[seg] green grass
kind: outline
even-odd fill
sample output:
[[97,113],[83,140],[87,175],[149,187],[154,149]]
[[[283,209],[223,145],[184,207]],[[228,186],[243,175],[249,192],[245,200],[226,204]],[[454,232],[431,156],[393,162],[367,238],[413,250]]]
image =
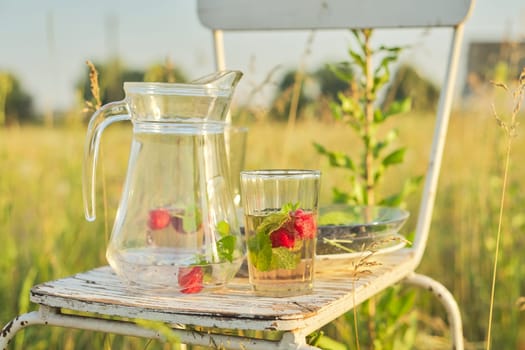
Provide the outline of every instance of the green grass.
[[[106,222],[104,216],[101,180],[98,185],[98,217],[96,223],[87,223],[83,216],[81,189],[83,144],[85,133],[84,128],[66,128],[48,129],[27,127],[28,128],[0,130],[0,237],[4,251],[0,258],[0,298],[2,302],[0,321],[3,325],[16,315],[35,308],[28,300],[28,289],[32,284],[63,276],[105,264],[105,247],[120,195],[122,181],[125,175],[131,129],[122,127],[111,127],[103,137],[103,173],[99,170],[99,180],[104,176],[106,180],[108,209]],[[488,320],[490,288],[502,176],[504,138],[493,120],[484,116],[455,114],[452,118],[437,197],[436,209],[426,253],[419,271],[443,282],[457,298],[464,318],[464,329],[468,349],[479,349],[485,337]],[[519,349],[525,346],[525,314],[519,311],[516,302],[525,292],[525,236],[525,214],[522,209],[525,195],[523,188],[525,169],[524,139],[519,135],[515,142],[509,182],[510,190],[505,210],[494,314],[493,344],[499,349]],[[330,168],[324,159],[315,153],[312,141],[336,148],[351,150],[356,146],[351,130],[326,123],[306,122],[297,124],[293,132],[288,135],[284,126],[270,123],[250,124],[246,162],[246,168],[273,167],[295,167],[318,168],[323,172],[321,203],[331,202],[331,186],[345,186],[345,174]],[[15,338],[14,349],[168,349],[168,345],[132,338],[53,328],[31,327]],[[432,119],[426,116],[408,115],[395,118],[400,130],[400,142],[409,149],[404,164],[388,175],[382,190],[395,192],[405,176],[423,173],[426,165],[424,158],[430,146]],[[422,292],[418,299],[422,329],[419,342],[428,341],[428,332],[441,337],[440,319],[446,319],[440,304]],[[418,196],[412,196],[408,205],[413,214],[406,231],[414,228]],[[434,326],[425,326],[425,319]]]

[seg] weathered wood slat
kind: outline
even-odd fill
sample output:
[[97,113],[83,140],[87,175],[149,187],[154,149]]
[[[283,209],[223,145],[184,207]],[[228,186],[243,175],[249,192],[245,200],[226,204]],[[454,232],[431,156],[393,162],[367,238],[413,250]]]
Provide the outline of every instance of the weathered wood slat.
[[110,267],[102,267],[61,279],[34,286],[31,291],[31,301],[38,304],[77,311],[97,313],[102,315],[138,318],[175,324],[188,324],[207,327],[253,329],[257,330],[289,330],[305,328],[315,329],[333,319],[359,303],[405,276],[413,259],[410,250],[402,250],[388,255],[373,257],[373,261],[379,265],[370,268],[370,273],[362,273],[357,277],[352,277],[353,267],[349,264],[336,271],[317,273],[313,293],[308,295],[284,298],[272,298],[256,296],[252,292],[246,279],[237,278],[224,289],[208,293],[185,295],[157,295],[143,291],[132,290],[114,274]]
[[256,0],[199,0],[197,6],[200,20],[207,28],[227,30],[252,30],[313,29],[376,28],[409,27],[423,27],[432,26],[436,27],[453,26],[465,20],[472,6],[470,0],[403,0],[397,1],[363,0],[329,0],[319,1],[289,0],[285,1],[275,0],[260,1]]

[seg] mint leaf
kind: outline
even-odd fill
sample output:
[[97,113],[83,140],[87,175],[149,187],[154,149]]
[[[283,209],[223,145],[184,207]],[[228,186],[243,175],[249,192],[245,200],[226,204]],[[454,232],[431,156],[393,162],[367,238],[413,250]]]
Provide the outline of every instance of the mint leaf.
[[218,222],[216,226],[216,230],[221,237],[216,243],[217,253],[220,261],[226,260],[233,263],[233,255],[235,250],[236,242],[236,237],[231,234],[230,227],[229,223],[223,220]]
[[269,236],[264,232],[258,232],[255,236],[251,237],[248,241],[248,248],[250,255],[250,259],[251,263],[255,266],[257,270],[262,271],[268,271],[270,267],[272,255],[272,249],[271,242]]
[[300,253],[283,247],[279,247],[277,248],[273,248],[272,251],[270,270],[277,269],[295,269],[300,261]]
[[298,209],[299,207],[299,202],[295,203],[287,203],[283,205],[280,211],[280,212],[284,213],[288,213],[287,214]]
[[272,213],[265,217],[261,223],[255,228],[255,235],[248,240],[248,247],[250,262],[258,271],[269,271],[275,269],[291,269],[295,268],[300,260],[300,254],[297,254],[297,249],[291,250],[285,247],[280,247],[272,248],[272,243],[270,237],[271,233],[279,229],[292,220],[290,213],[299,208],[299,203],[287,203],[277,212]]
[[233,262],[233,254],[235,249],[236,237],[230,234],[228,234],[217,241],[217,251],[219,258],[221,261],[226,260],[230,262]]
[[264,233],[268,235],[272,232],[277,230],[290,220],[290,213],[294,211],[299,207],[299,203],[287,203],[282,206],[279,212],[271,213],[273,214],[268,215],[256,229],[256,233]]
[[283,212],[279,212],[273,213],[266,217],[260,225],[256,229],[256,234],[260,233],[269,236],[270,233],[278,229],[286,223],[289,219],[289,211]]
[[265,245],[263,249],[260,250],[257,254],[257,259],[256,257],[257,264],[255,265],[258,270],[261,271],[267,271],[271,270],[272,250],[271,245]]
[[221,237],[225,237],[229,235],[230,235],[230,226],[225,220],[221,221],[217,224],[216,228]]

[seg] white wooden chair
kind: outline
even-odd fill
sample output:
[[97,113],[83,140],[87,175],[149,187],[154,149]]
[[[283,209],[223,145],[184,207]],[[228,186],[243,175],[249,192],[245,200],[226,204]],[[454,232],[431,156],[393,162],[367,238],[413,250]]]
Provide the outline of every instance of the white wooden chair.
[[[182,343],[204,345],[234,349],[317,349],[306,343],[305,337],[382,290],[401,281],[431,290],[442,302],[448,313],[454,350],[463,350],[462,324],[459,309],[451,293],[437,281],[415,272],[423,256],[429,231],[456,76],[463,32],[463,24],[472,6],[472,0],[365,0],[264,0],[198,0],[198,12],[203,24],[214,31],[218,68],[225,68],[222,40],[223,31],[232,30],[344,29],[356,28],[450,27],[453,31],[447,68],[437,112],[435,131],[417,223],[415,239],[411,247],[378,257],[380,265],[372,269],[372,273],[355,280],[345,273],[316,275],[314,292],[309,295],[286,298],[262,298],[252,294],[245,279],[238,278],[224,290],[212,293],[166,297],[156,297],[147,291],[131,293],[123,282],[106,266],[35,286],[31,289],[30,300],[39,306],[39,310],[20,315],[7,324],[0,333],[0,349],[6,349],[10,341],[19,330],[31,325],[59,326],[158,339],[164,339],[160,332],[137,325],[134,319],[165,323],[178,335]],[[254,334],[253,330],[266,337],[250,337],[241,334]]]
[[[441,163],[456,80],[462,42],[464,23],[473,7],[475,0],[450,0],[437,2],[430,0],[399,0],[395,1],[369,0],[289,0],[285,1],[273,0],[262,1],[250,0],[224,0],[219,2],[212,0],[198,0],[199,14],[202,24],[212,30],[216,65],[217,70],[227,69],[224,45],[224,32],[255,31],[314,30],[382,28],[428,28],[447,27],[452,29],[451,44],[446,71],[437,110],[432,149],[429,158],[425,185],[421,200],[414,243],[406,262],[405,270],[401,272],[404,282],[431,290],[442,302],[448,312],[455,349],[463,349],[461,317],[456,303],[450,292],[439,282],[415,272],[424,254],[430,227]],[[398,281],[385,281],[386,286]]]

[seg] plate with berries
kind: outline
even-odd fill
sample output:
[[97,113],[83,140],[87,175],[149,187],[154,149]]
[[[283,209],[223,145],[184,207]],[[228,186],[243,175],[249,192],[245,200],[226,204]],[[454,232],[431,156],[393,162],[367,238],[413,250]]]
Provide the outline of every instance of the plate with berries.
[[354,206],[339,204],[321,207],[318,214],[318,225],[316,249],[316,260],[324,261],[331,260],[354,259],[361,258],[369,254],[385,254],[402,248],[407,244],[407,240],[399,233],[409,216],[409,212],[401,208],[381,206]]

